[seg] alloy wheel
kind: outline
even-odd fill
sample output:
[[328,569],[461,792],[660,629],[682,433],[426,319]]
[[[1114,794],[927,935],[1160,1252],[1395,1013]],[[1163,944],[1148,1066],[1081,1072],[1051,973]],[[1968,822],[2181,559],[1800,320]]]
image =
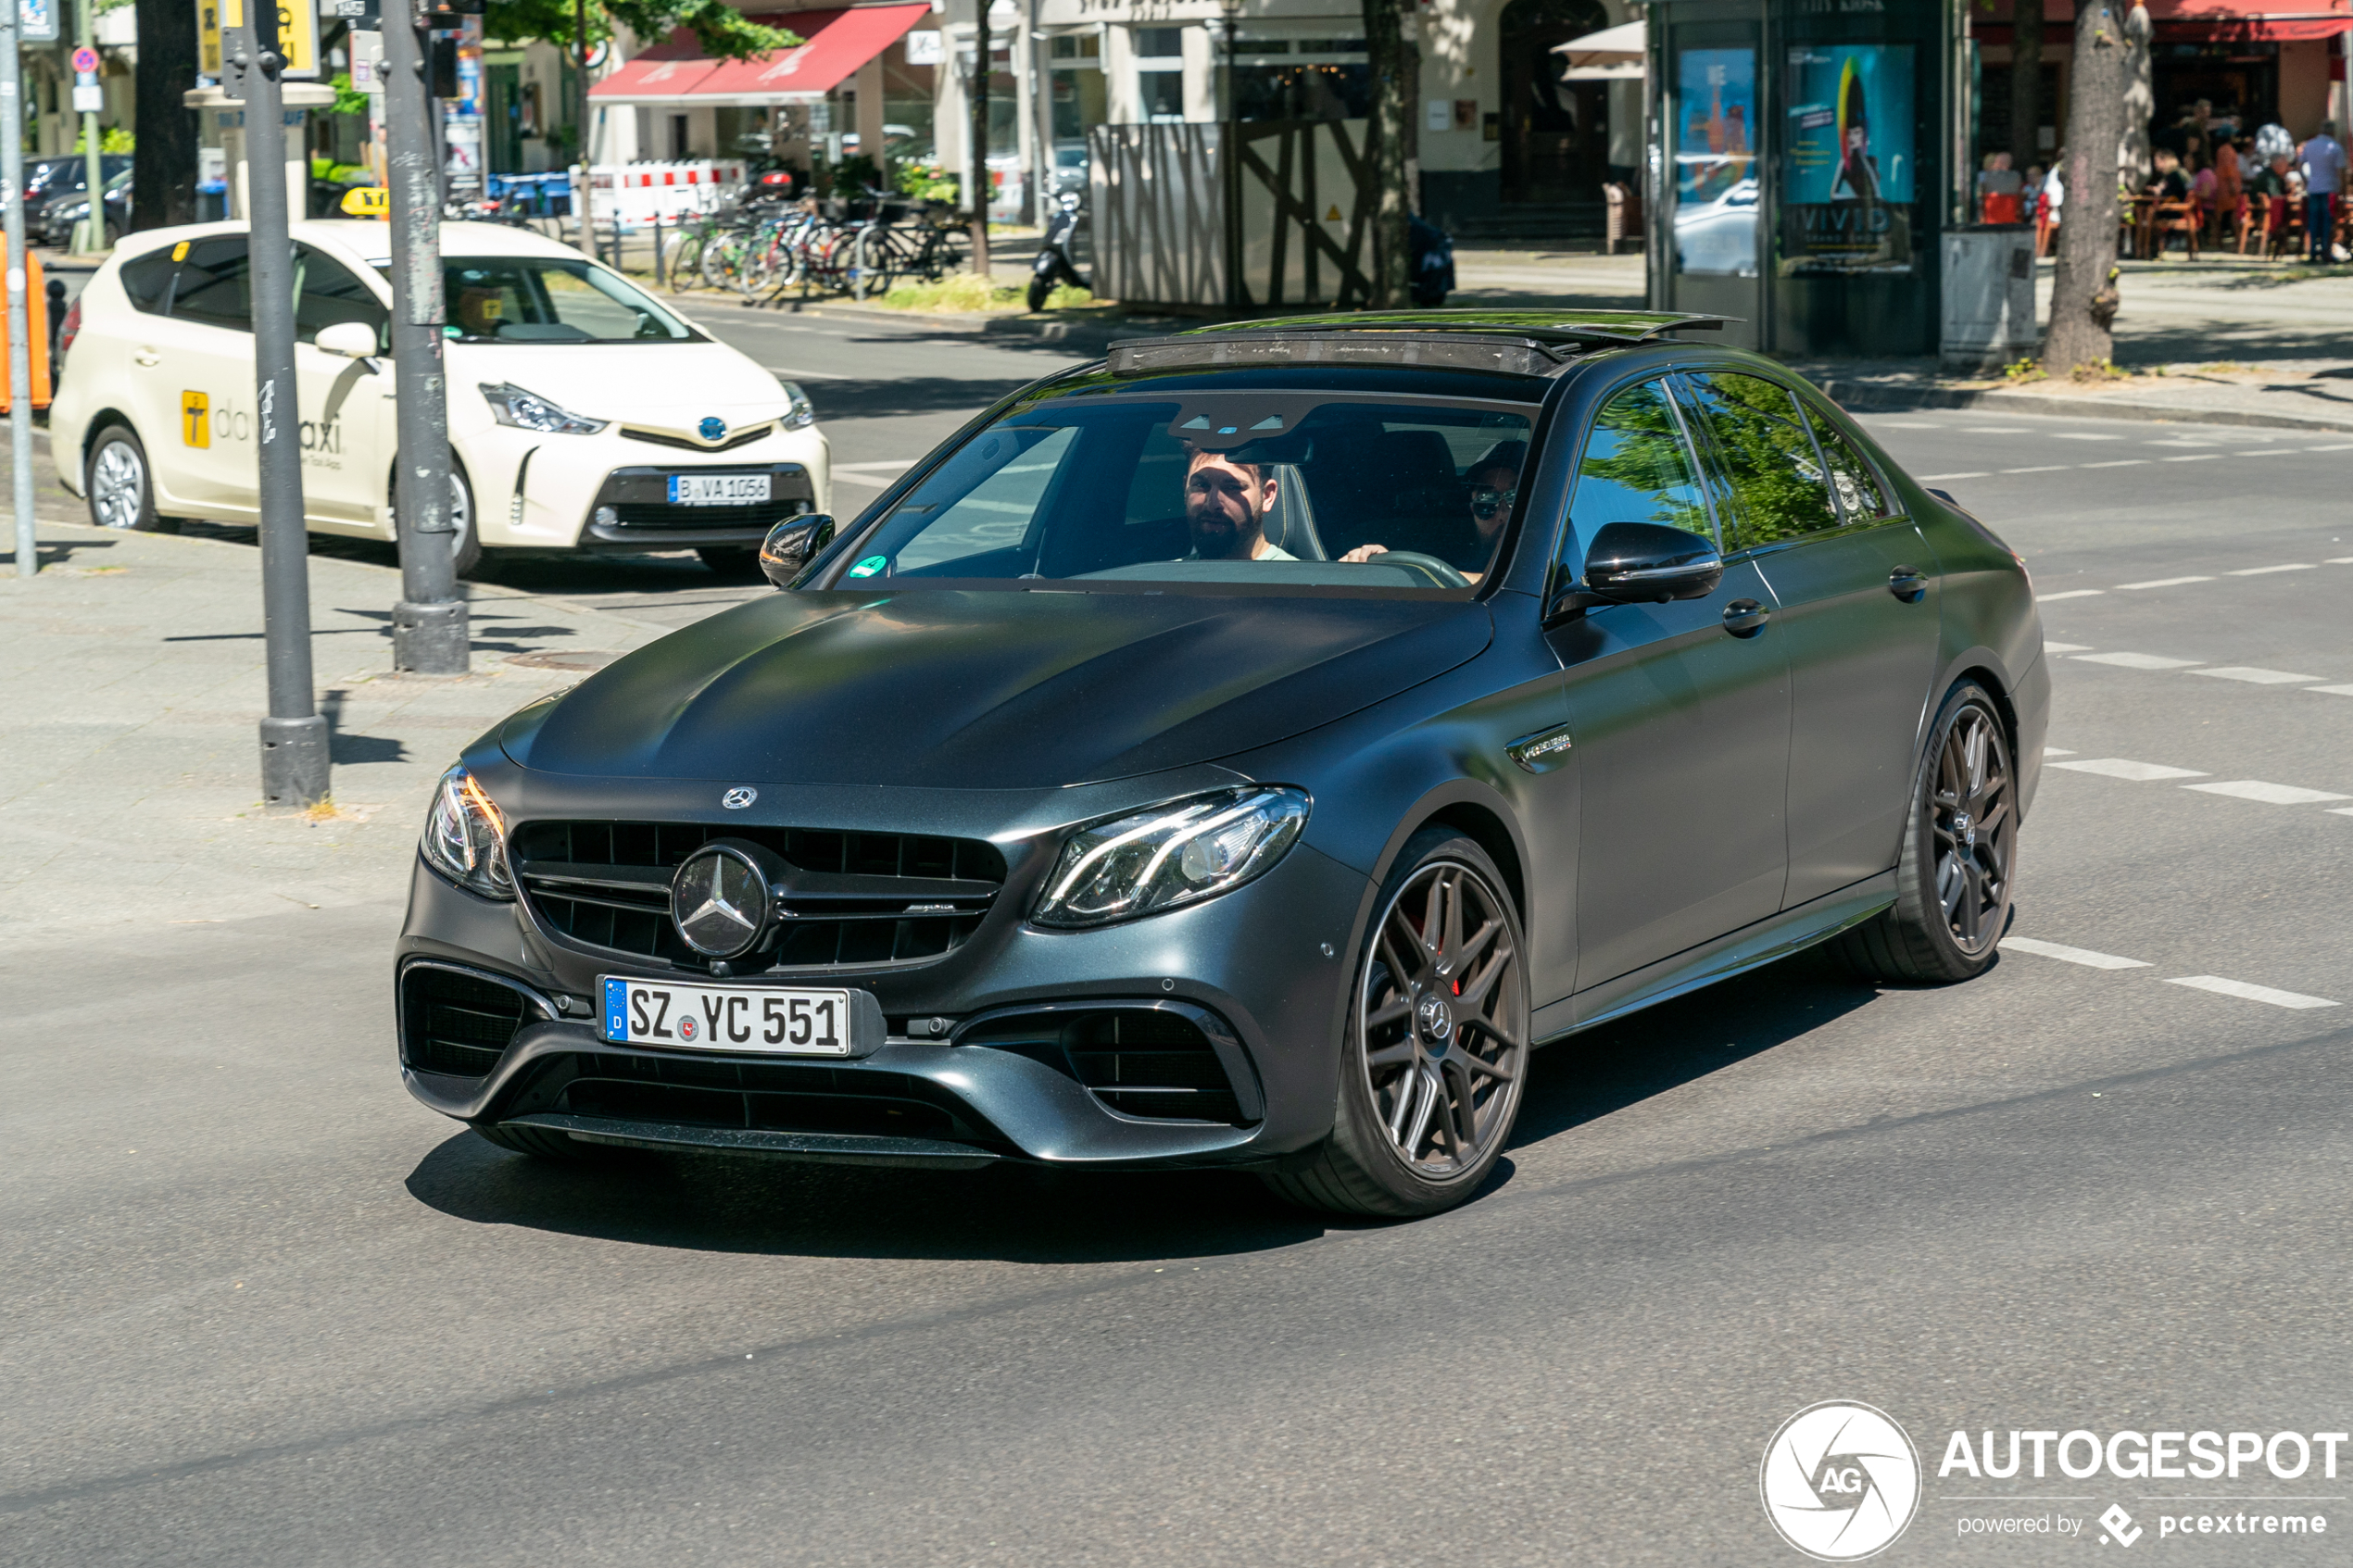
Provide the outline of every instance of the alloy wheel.
[[1529,1022],[1517,954],[1501,896],[1473,868],[1441,859],[1418,870],[1383,912],[1360,997],[1358,1023],[1372,1104],[1394,1152],[1419,1176],[1441,1180],[1477,1166],[1491,1142],[1508,1132],[1527,1064]]
[[1995,720],[1982,708],[1972,704],[1961,709],[1944,738],[1929,803],[1937,896],[1954,940],[1968,956],[1982,954],[1998,939],[2010,893],[2010,874],[2016,825],[2007,750]]
[[145,510],[146,477],[140,455],[125,442],[117,440],[103,445],[93,463],[90,483],[93,507],[102,526],[127,531],[137,527]]

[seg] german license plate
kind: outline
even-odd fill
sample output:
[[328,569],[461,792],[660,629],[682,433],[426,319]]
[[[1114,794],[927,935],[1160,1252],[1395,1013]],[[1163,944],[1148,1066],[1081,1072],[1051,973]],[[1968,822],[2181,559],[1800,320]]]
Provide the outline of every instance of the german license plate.
[[766,473],[735,474],[681,474],[669,475],[669,496],[671,504],[689,506],[727,506],[764,503],[771,500],[773,475]]
[[854,1055],[860,1015],[848,990],[693,985],[607,976],[601,978],[600,1037],[608,1043],[750,1054],[842,1057]]

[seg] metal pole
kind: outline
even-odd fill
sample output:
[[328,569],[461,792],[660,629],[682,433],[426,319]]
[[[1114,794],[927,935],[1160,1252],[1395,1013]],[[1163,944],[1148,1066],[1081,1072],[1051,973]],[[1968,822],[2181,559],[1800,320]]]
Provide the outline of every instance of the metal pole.
[[578,222],[579,248],[593,259],[598,252],[593,228],[593,136],[590,115],[585,0],[574,0],[574,33],[578,114],[578,155],[581,177],[573,196],[574,216]]
[[[85,172],[90,202],[89,215],[81,251],[86,255],[105,252],[104,185],[98,115],[94,109],[85,109],[80,116],[85,152]],[[97,0],[81,0],[78,9],[78,43],[81,47],[94,50],[94,19]],[[77,97],[83,86],[97,87],[101,80],[98,72],[92,72],[86,84],[77,72]]]
[[394,500],[403,592],[394,617],[394,668],[427,674],[463,674],[469,668],[470,634],[467,605],[456,591],[451,470],[443,354],[444,287],[439,250],[441,124],[427,76],[426,44],[410,0],[389,0],[383,21],[394,295],[390,334],[395,382],[397,461]]
[[260,727],[263,791],[270,804],[308,806],[326,797],[330,785],[329,734],[316,708],[311,655],[307,533],[301,475],[295,339],[293,249],[290,238],[280,44],[274,3],[248,6],[249,22],[237,31],[246,60],[245,136],[259,510],[269,711]]
[[23,198],[21,110],[20,14],[15,0],[0,0],[0,185],[6,185],[5,210],[7,358],[11,437],[15,570],[19,578],[31,578],[39,571],[34,509],[29,290]]

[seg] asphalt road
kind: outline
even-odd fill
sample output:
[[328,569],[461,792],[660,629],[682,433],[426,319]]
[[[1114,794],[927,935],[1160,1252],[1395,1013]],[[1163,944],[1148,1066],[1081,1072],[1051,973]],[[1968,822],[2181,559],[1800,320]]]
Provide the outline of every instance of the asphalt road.
[[[2344,888],[2353,858],[2353,641],[2347,630],[2348,458],[2323,436],[1936,414],[1869,421],[2020,548],[2049,601],[2058,751],[2023,838],[2016,950],[1965,987],[1873,990],[1803,957],[1542,1053],[1507,1169],[1466,1209],[1408,1226],[1327,1224],[1231,1176],[934,1175],[676,1160],[583,1175],[503,1154],[409,1101],[393,1068],[387,956],[398,902],[10,950],[0,967],[0,1563],[1800,1563],[1759,1508],[1758,1465],[1778,1425],[1816,1400],[1867,1400],[1904,1424],[1928,1469],[1920,1513],[1882,1562],[2058,1562],[2102,1540],[2098,1513],[2120,1504],[2166,1562],[2342,1562],[2353,1476],[2170,1481],[1937,1475],[1954,1430],[2340,1432],[2353,1426],[2346,1306],[2353,985]],[[2187,1543],[2158,1535],[2159,1501],[2185,1510],[2322,1514],[2329,1536]],[[845,461],[885,460],[898,423],[853,383],[835,429]],[[1963,1519],[2071,1519],[2081,1533],[1963,1538]],[[782,339],[818,370],[882,345]]]

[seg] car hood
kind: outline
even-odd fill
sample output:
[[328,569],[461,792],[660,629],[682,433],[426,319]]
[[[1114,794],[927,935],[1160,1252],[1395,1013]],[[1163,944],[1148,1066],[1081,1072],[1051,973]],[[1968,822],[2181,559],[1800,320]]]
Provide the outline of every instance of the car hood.
[[736,608],[631,654],[549,705],[524,710],[501,736],[510,757],[533,771],[587,776],[924,787],[1051,788],[1158,771],[1267,746],[1387,698],[1478,656],[1492,634],[1487,608],[1462,600],[1240,598],[1171,594],[925,591],[891,594],[786,593]]
[[449,380],[454,388],[478,383],[511,383],[584,416],[658,428],[693,430],[705,416],[719,416],[732,427],[786,413],[790,402],[776,378],[738,351],[724,344],[448,344]]

